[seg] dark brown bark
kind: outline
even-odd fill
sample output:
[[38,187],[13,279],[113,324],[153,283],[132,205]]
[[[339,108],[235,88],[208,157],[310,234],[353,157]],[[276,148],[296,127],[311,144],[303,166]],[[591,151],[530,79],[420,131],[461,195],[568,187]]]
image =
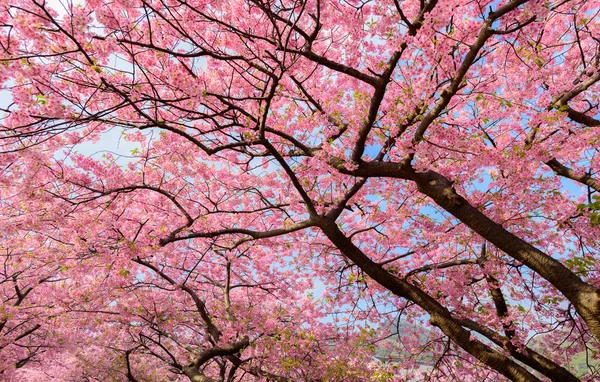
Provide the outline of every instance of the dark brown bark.
[[[516,335],[513,321],[505,322],[509,315],[508,306],[498,280],[490,275],[486,275],[486,281],[498,316],[501,320],[505,336],[503,340],[498,340],[498,336],[489,330],[483,330],[470,326],[466,326],[484,335],[499,345],[508,350],[511,356],[528,366],[540,372],[554,382],[578,382],[580,380],[566,369],[523,344],[517,346],[512,343]],[[484,243],[478,262],[481,266],[487,259],[486,246]]]
[[218,347],[214,347],[201,353],[188,364],[183,367],[184,374],[193,382],[217,382],[217,380],[207,377],[200,369],[203,364],[216,357],[232,355],[238,353],[245,348],[250,345],[249,337],[245,337],[237,342],[226,346]]
[[470,329],[481,334],[499,346],[506,348],[512,357],[526,365],[540,372],[554,382],[579,382],[581,381],[566,369],[549,359],[528,347],[524,346],[518,349],[514,346],[511,347],[507,344],[508,338],[502,336],[494,331],[471,320],[463,319],[459,321],[463,327]]
[[548,166],[558,175],[575,181],[588,186],[596,191],[600,191],[600,183],[589,174],[584,174],[582,175],[578,174],[572,169],[560,163],[557,159],[554,158],[544,163]]
[[434,171],[417,172],[407,163],[400,163],[366,162],[359,165],[358,169],[351,171],[346,170],[337,163],[337,168],[346,173],[364,178],[373,177],[387,177],[408,180],[415,182],[420,192],[430,197],[434,202],[488,241],[515,259],[523,263],[548,281],[570,301],[587,324],[595,338],[600,341],[600,290],[592,285],[585,282],[560,262],[517,236],[492,220],[456,192],[451,181],[442,175]]
[[331,242],[349,259],[374,280],[399,297],[405,298],[415,303],[429,313],[432,325],[439,327],[452,341],[484,364],[495,370],[499,373],[514,381],[540,381],[535,376],[514,361],[491,348],[475,338],[454,319],[449,311],[433,298],[420,289],[404,280],[398,279],[368,257],[346,237],[333,221],[320,218],[318,225]]

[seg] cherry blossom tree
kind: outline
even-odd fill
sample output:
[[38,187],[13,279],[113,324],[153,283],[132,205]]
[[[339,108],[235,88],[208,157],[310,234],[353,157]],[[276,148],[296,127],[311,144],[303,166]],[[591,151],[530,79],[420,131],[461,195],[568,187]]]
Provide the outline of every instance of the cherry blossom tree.
[[[128,0],[49,3],[43,0],[4,0],[0,5],[0,75],[5,101],[0,128],[3,232],[1,249],[5,255],[2,317],[10,333],[1,332],[0,359],[19,368],[3,371],[8,378],[32,380],[108,380],[275,381],[450,380],[578,381],[596,379],[600,333],[600,276],[597,267],[600,212],[598,171],[600,52],[600,1],[321,1],[240,1]],[[396,362],[377,362],[373,357],[379,347],[398,355]],[[432,362],[426,372],[418,371],[418,360],[426,353]],[[584,372],[576,371],[572,360],[585,356]],[[405,323],[391,342],[390,324]],[[133,147],[130,153],[117,152],[120,144]]]

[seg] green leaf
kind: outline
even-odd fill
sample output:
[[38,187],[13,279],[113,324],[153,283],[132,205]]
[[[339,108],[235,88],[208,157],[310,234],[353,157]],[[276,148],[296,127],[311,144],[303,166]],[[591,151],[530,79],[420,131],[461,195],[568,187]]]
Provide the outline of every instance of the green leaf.
[[47,100],[44,95],[39,94],[41,95],[35,95],[36,101],[36,103],[41,105],[45,105],[47,104]]
[[118,273],[120,273],[118,274],[124,277],[128,277],[129,276],[131,272],[129,270],[125,269],[121,269]]

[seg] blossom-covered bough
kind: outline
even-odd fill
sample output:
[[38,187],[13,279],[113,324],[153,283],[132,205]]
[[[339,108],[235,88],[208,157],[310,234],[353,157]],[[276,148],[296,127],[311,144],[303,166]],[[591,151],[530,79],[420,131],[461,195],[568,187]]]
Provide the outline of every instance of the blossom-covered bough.
[[[180,377],[195,381],[277,380],[284,381],[400,380],[404,378],[447,380],[575,381],[596,378],[600,317],[600,280],[597,268],[600,211],[598,173],[600,50],[600,4],[596,1],[259,1],[99,1],[50,3],[42,0],[4,0],[0,5],[0,80],[3,84],[2,119],[0,124],[2,223],[10,226],[3,249],[22,254],[21,273],[35,260],[28,298],[40,313],[31,323],[47,336],[5,336],[0,356],[8,359],[25,338],[29,346],[44,346],[29,357],[7,360],[20,369],[3,371],[8,378],[86,378],[90,380],[167,380]],[[9,300],[2,301],[18,316],[30,314],[29,306]],[[401,362],[372,362],[376,349]],[[389,341],[389,324],[410,321]],[[424,353],[430,361],[424,376],[416,374]],[[131,153],[116,153],[119,145],[132,147]],[[425,324],[436,328],[422,338]],[[120,134],[119,142],[106,140]]]

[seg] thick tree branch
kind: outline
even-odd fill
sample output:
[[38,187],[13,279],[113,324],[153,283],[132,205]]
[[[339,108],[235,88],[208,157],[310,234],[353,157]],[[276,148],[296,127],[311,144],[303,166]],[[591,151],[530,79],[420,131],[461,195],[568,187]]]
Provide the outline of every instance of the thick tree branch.
[[428,196],[438,205],[472,229],[488,241],[515,259],[523,263],[546,279],[570,301],[589,326],[595,337],[600,340],[600,290],[592,285],[585,282],[560,262],[507,230],[499,224],[492,220],[456,192],[451,181],[442,175],[432,170],[417,173],[408,163],[389,163],[371,162],[361,164],[356,170],[350,171],[338,166],[341,171],[362,177],[388,177],[409,180],[415,182],[420,192]]
[[596,191],[600,191],[600,182],[594,178],[589,174],[578,174],[572,169],[560,163],[557,159],[554,158],[544,163],[547,165],[558,175],[575,181],[588,186]]
[[405,298],[415,303],[425,310],[430,316],[432,324],[438,327],[454,342],[480,361],[509,378],[518,381],[539,381],[536,377],[510,359],[474,338],[460,325],[454,319],[449,311],[433,298],[420,289],[409,283],[395,277],[373,261],[367,256],[346,237],[333,221],[323,219],[318,222],[322,231],[337,248],[343,254],[369,276],[377,282],[398,296]]
[[580,379],[564,368],[553,361],[526,346],[521,346],[517,347],[510,344],[510,340],[500,335],[487,327],[483,326],[476,322],[469,319],[456,319],[464,327],[474,331],[484,336],[500,347],[507,349],[512,357],[539,372],[554,382],[580,382]]
[[250,341],[248,337],[244,337],[244,338],[232,344],[226,346],[216,347],[203,351],[198,355],[189,363],[183,367],[184,374],[193,382],[219,382],[219,381],[206,376],[200,369],[203,365],[213,358],[231,355],[235,355],[250,345]]

